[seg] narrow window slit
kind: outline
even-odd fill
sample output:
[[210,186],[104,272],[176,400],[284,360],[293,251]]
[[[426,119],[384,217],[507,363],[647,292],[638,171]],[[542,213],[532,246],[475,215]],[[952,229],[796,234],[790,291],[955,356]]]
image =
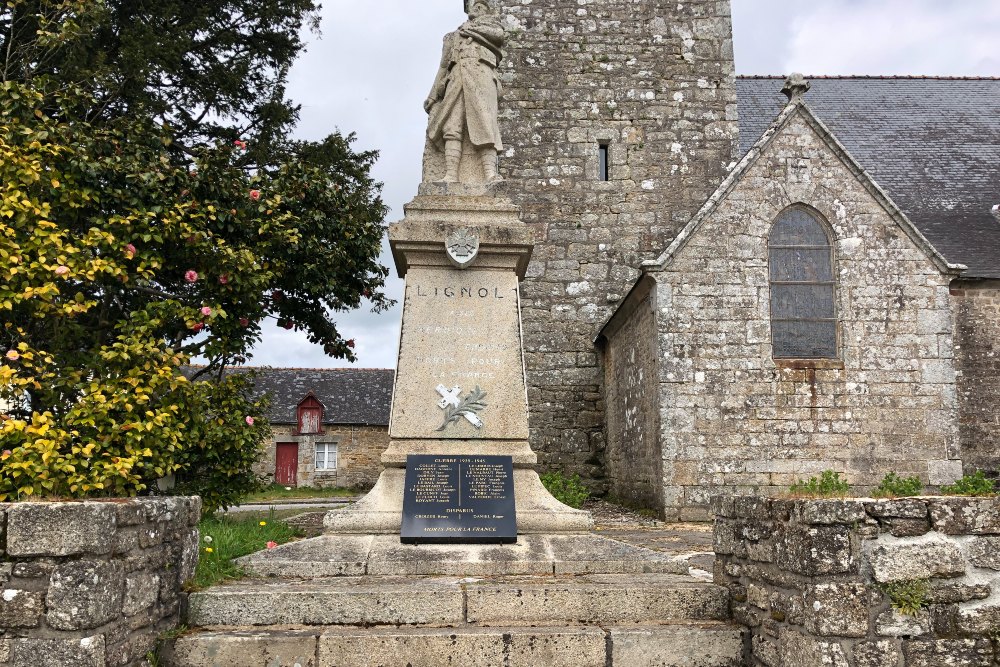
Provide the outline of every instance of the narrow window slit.
[[609,145],[604,143],[598,145],[598,153],[599,163],[598,170],[599,180],[604,181],[610,181],[609,164]]

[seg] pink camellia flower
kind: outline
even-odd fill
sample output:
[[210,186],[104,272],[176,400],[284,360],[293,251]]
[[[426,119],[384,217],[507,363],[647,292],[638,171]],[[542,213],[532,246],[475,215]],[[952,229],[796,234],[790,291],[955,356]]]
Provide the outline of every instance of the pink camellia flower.
[[261,197],[261,195],[260,191],[255,189],[256,190],[251,190],[249,194],[250,198],[254,201],[258,201]]
[[276,548],[278,545],[275,541],[270,541],[266,543],[266,546],[268,550]]
[[228,284],[228,283],[230,279],[228,274],[221,274],[218,279],[220,284],[224,285]]
[[189,283],[194,283],[198,281],[199,277],[198,273],[193,270],[188,270],[185,274],[185,281]]
[[349,348],[354,349],[356,344],[354,339],[349,339],[346,344]]
[[240,326],[245,328],[249,326],[250,322],[249,319],[244,317],[245,318],[240,318],[239,321]]
[[129,259],[134,257],[137,251],[134,245],[130,243],[126,245],[125,249],[125,253]]
[[255,422],[254,418],[251,416],[247,416],[245,419],[246,424],[250,426],[253,426]]
[[197,333],[203,330],[205,325],[204,324],[199,322],[194,324],[190,327],[192,331],[196,332]]
[[12,455],[12,451],[8,449],[9,450],[5,450],[1,453],[3,458],[7,458]]
[[201,314],[206,317],[211,316],[213,311],[210,307],[204,306],[206,307],[201,308]]
[[64,265],[59,265],[55,270],[56,275],[60,276],[64,276],[70,273],[70,269]]
[[11,362],[16,362],[20,358],[20,354],[15,350],[9,350],[4,357]]

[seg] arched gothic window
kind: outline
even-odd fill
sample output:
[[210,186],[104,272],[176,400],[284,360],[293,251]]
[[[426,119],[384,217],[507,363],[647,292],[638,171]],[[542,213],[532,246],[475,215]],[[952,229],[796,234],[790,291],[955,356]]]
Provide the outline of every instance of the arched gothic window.
[[772,229],[769,240],[770,292],[773,357],[777,359],[838,359],[838,346],[833,249],[825,225],[806,209],[797,207],[786,210],[779,216]]

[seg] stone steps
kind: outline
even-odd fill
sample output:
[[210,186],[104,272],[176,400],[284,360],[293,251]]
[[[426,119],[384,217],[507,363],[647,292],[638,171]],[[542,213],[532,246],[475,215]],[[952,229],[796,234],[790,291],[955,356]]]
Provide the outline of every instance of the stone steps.
[[479,579],[462,579],[435,577],[343,577],[294,582],[283,580],[251,580],[217,587],[190,595],[188,602],[188,624],[192,626],[222,626],[441,625],[458,626],[471,623],[494,626],[520,626],[550,623],[609,624],[657,622],[685,620],[702,621],[728,620],[729,615],[727,590],[683,576],[664,574],[639,574],[635,575],[588,575],[569,577],[502,577]]
[[467,626],[459,628],[407,627],[364,628],[345,626],[332,628],[208,631],[181,637],[166,647],[160,659],[163,667],[436,667],[455,664],[464,667],[731,667],[742,666],[743,641],[742,630],[718,621],[684,622],[657,625],[516,627],[490,627]]

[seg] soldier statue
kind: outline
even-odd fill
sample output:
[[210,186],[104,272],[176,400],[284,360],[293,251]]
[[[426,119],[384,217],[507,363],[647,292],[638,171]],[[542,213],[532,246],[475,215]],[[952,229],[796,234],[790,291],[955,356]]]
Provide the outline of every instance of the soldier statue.
[[498,120],[498,99],[500,88],[497,69],[503,57],[504,29],[487,0],[466,0],[467,21],[445,37],[441,64],[431,92],[424,105],[429,117],[427,136],[436,149],[444,152],[445,182],[459,182],[464,140],[468,141],[477,153],[487,183],[500,180],[497,171],[497,155],[502,146]]

